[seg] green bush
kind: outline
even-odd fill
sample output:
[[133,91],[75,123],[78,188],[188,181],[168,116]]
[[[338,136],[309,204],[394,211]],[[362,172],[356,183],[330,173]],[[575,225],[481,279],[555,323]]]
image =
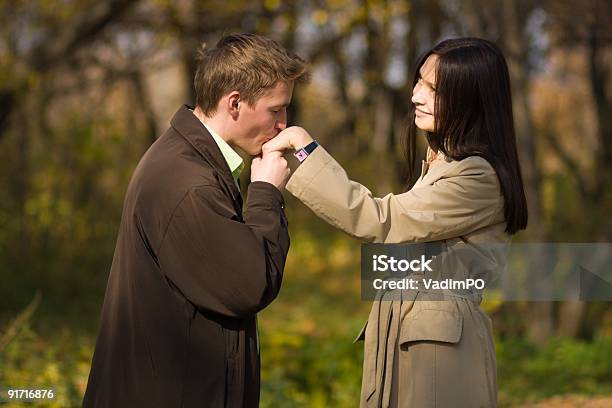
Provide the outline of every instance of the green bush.
[[502,404],[509,404],[527,401],[533,401],[559,394],[572,394],[601,395],[612,394],[612,338],[597,338],[591,342],[568,338],[554,338],[544,349],[538,349],[524,339],[516,339],[500,342],[496,345],[500,392],[499,399]]

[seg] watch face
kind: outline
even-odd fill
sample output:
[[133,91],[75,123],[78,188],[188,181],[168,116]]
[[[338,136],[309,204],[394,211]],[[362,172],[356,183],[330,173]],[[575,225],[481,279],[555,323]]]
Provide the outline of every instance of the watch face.
[[299,151],[295,153],[295,156],[300,162],[304,160],[308,155],[303,149],[300,149]]

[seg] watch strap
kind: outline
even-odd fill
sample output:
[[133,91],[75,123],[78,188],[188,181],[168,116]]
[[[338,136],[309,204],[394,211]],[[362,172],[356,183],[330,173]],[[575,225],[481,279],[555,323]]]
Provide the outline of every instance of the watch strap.
[[297,150],[294,154],[294,155],[298,160],[300,163],[304,161],[315,149],[319,144],[316,140],[313,140],[312,142],[305,146]]

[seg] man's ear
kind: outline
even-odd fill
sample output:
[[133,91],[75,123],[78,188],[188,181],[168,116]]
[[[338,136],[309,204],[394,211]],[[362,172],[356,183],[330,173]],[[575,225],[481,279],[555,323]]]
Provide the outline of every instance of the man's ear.
[[232,91],[228,96],[226,99],[227,103],[227,104],[226,108],[228,113],[235,119],[238,117],[239,112],[241,103],[240,94],[238,91]]

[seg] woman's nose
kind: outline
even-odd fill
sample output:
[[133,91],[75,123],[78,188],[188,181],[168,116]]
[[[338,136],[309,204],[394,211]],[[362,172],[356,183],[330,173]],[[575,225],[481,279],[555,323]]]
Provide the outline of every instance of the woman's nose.
[[425,104],[423,96],[422,87],[418,84],[414,87],[411,100],[413,104]]

